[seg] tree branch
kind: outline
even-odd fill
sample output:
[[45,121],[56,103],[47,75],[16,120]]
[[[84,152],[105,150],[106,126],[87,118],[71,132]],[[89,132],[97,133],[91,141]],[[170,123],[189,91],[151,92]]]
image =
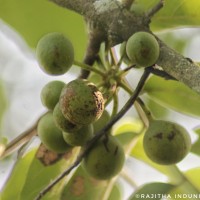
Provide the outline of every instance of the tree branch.
[[163,70],[176,79],[181,82],[182,82],[189,87],[195,91],[200,94],[200,66],[199,66],[183,56],[174,50],[168,47],[166,44],[159,40],[160,46],[160,54],[159,59],[157,62],[157,64],[163,68]]
[[[127,41],[130,36],[136,32],[140,31],[144,31],[151,32],[149,28],[149,24],[151,20],[145,13],[143,16],[136,16],[130,11],[123,6],[123,3],[121,3],[117,0],[81,0],[83,1],[75,0],[49,0],[61,6],[73,10],[78,13],[82,15],[89,22],[96,24],[107,39],[109,48],[125,41]],[[189,87],[195,91],[200,94],[200,67],[190,61],[186,58],[169,47],[158,39],[160,46],[160,56],[157,63],[160,66],[171,76],[182,82]],[[158,4],[157,4],[148,12],[150,17],[156,13],[162,6],[164,0],[160,0]]]
[[[90,66],[92,66],[96,60],[97,60],[100,47],[101,43],[106,40],[104,32],[98,29],[98,25],[97,28],[94,23],[92,23],[88,22],[89,34],[89,39],[87,47],[85,56],[83,62],[84,63]],[[79,78],[86,79],[89,75],[90,71],[82,69]]]
[[62,7],[72,10],[82,15],[85,15],[88,10],[88,7],[92,6],[92,4],[96,1],[94,0],[80,0],[82,1],[78,0],[48,0],[51,1],[57,4]]
[[28,142],[32,138],[36,135],[37,135],[37,131],[36,131],[38,123],[42,116],[46,114],[45,112],[44,114],[42,114],[32,126],[28,129],[22,133],[17,137],[11,141],[11,142],[6,145],[6,147],[0,156],[0,160],[1,159],[9,155],[17,149],[19,148]]

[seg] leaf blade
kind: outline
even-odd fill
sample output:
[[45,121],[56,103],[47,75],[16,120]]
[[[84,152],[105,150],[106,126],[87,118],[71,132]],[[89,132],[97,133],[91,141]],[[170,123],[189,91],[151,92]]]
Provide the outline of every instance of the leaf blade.
[[148,95],[151,98],[156,102],[160,104],[165,107],[167,107],[181,113],[190,115],[195,116],[200,116],[200,103],[199,105],[200,100],[200,96],[189,88],[183,84],[177,81],[170,80],[166,80],[162,78],[156,76],[152,76],[147,82],[147,83],[144,88],[144,90]]

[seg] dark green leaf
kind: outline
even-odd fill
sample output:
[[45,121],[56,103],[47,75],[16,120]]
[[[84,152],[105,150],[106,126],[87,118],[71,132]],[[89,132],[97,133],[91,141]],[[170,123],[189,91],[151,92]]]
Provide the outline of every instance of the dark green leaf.
[[195,130],[196,134],[197,132],[198,138],[192,146],[191,151],[191,152],[196,154],[200,156],[200,129]]
[[136,200],[141,199],[152,200],[150,199],[158,200],[163,199],[161,198],[166,197],[169,192],[174,186],[170,184],[165,183],[161,183],[157,182],[159,183],[153,183],[147,184],[143,186],[134,192],[132,196],[128,199],[131,200]]

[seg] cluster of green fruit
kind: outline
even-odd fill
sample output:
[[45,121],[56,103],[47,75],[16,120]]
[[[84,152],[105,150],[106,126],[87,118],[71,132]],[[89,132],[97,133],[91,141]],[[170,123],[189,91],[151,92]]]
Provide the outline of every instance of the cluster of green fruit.
[[[37,129],[39,138],[46,148],[57,153],[63,153],[67,152],[76,146],[85,146],[88,141],[94,136],[96,132],[103,128],[110,118],[109,114],[104,107],[104,99],[102,94],[94,84],[84,79],[76,79],[67,83],[56,80],[48,83],[44,86],[41,92],[41,100],[43,104],[49,111],[39,120]],[[125,158],[124,152],[122,146],[109,132],[105,137],[100,138],[93,146],[83,160],[83,165],[87,172],[93,177],[99,179],[108,179],[116,175],[122,169]],[[48,74],[56,75],[65,73],[73,63],[73,48],[70,42],[61,33],[52,33],[43,37],[39,42],[37,48],[37,55],[41,68]]]

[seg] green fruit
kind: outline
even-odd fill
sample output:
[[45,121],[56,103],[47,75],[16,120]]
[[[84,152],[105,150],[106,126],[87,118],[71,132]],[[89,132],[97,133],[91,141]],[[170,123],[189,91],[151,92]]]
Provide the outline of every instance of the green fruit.
[[98,120],[93,123],[94,131],[94,133],[96,133],[102,129],[110,120],[110,115],[107,110],[104,110],[101,116]]
[[44,106],[48,108],[49,110],[53,110],[56,104],[58,103],[60,96],[61,91],[65,85],[65,83],[61,81],[52,81],[48,83],[43,87],[43,88],[41,92],[41,96],[40,94],[41,100]]
[[72,66],[74,59],[74,51],[73,47],[71,43],[63,34],[54,32],[56,33],[50,33],[42,37],[39,41],[36,48],[36,56],[40,66],[43,71],[48,74],[53,75],[59,75],[63,74],[68,71],[71,66]]
[[99,139],[101,140],[97,141],[85,157],[83,161],[83,165],[88,174],[97,179],[104,180],[106,180],[111,178],[118,174],[121,170],[123,166],[125,160],[125,156],[123,148],[116,138],[112,136],[108,136],[107,138]]
[[87,125],[82,127],[78,130],[70,133],[66,132],[63,132],[63,137],[66,142],[72,146],[84,146],[93,136],[93,126],[91,125]]
[[122,58],[124,63],[128,65],[132,65],[133,63],[129,58],[127,55],[126,50],[126,42],[123,42],[120,46],[120,56],[123,56],[123,58]]
[[190,137],[188,133],[183,127],[178,124],[171,122],[159,120],[152,120],[154,121],[150,121],[150,123],[149,127],[146,132],[144,137],[143,142],[144,149],[148,157],[153,161],[159,164],[167,165],[174,164],[180,161],[186,156],[190,149],[191,145],[191,141]]
[[130,60],[140,66],[146,67],[151,66],[156,63],[157,60],[159,56],[159,45],[157,41],[153,35],[149,33],[145,32],[137,32],[130,37],[127,42],[126,49],[127,54]]
[[53,113],[54,121],[57,127],[62,131],[67,132],[71,132],[76,131],[82,127],[80,125],[76,125],[72,123],[67,119],[64,116],[61,111],[59,103],[58,102],[53,111]]
[[103,113],[104,107],[104,101],[103,96],[102,94],[94,84],[82,79],[76,79],[67,84],[62,90],[59,103],[60,103],[60,107],[63,114],[68,120],[75,124],[80,125],[87,125],[94,122],[95,121],[100,118],[101,114]]
[[69,151],[72,147],[66,143],[64,139],[63,138],[62,131],[59,130],[56,126],[54,122],[53,115],[51,112],[49,112],[43,116],[39,121],[37,129],[38,135],[41,141],[47,148],[48,149],[57,153],[63,153]]

